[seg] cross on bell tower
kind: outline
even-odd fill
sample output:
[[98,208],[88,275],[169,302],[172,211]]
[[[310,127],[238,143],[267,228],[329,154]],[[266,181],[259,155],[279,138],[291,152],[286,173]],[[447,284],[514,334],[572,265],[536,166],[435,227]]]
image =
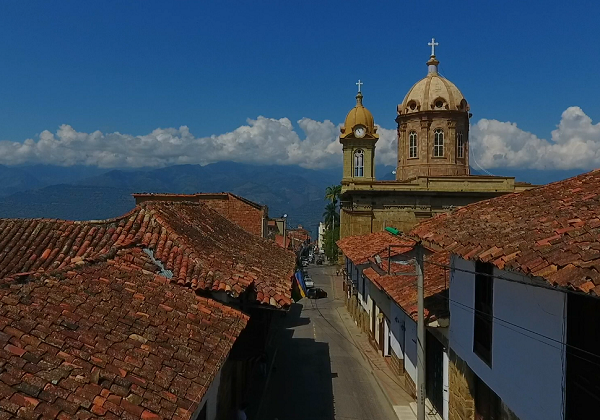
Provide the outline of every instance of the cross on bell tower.
[[429,46],[431,46],[431,56],[435,56],[435,46],[437,46],[440,44],[436,42],[435,43],[435,38],[432,38],[431,42],[428,43]]
[[364,83],[359,79],[357,83],[356,84],[358,87],[358,93],[361,93],[361,87]]

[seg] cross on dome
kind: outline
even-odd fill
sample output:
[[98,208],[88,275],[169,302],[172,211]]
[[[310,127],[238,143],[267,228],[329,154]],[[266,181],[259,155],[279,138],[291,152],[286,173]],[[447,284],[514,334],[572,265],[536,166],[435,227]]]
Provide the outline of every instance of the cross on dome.
[[359,79],[359,80],[356,84],[358,87],[358,93],[361,93],[361,87],[364,83]]
[[439,45],[439,43],[435,42],[435,38],[432,38],[431,42],[428,43],[429,47],[430,45],[432,49],[431,54],[431,56],[435,56],[435,46]]

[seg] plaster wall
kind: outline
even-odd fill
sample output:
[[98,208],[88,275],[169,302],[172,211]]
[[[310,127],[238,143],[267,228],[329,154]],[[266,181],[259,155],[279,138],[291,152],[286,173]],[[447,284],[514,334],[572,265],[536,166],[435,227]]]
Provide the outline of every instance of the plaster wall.
[[[472,371],[492,389],[518,418],[534,420],[558,420],[563,418],[563,397],[565,348],[558,343],[566,341],[565,294],[561,292],[495,278],[493,288],[492,362],[490,367],[473,352],[473,340],[475,285],[475,274],[452,270],[450,282],[450,329],[449,338],[450,346],[460,359],[464,360]],[[475,263],[453,256],[451,263],[453,268],[474,272]],[[520,281],[528,281],[525,277],[517,274],[495,269],[494,275]]]
[[[369,291],[369,298],[373,299],[377,306],[389,321],[390,339],[391,347],[399,358],[403,359],[405,374],[409,375],[414,383],[416,383],[417,371],[417,323],[410,317],[386,294],[375,286],[370,280],[366,279],[365,283]],[[370,306],[366,300],[364,307],[370,314]],[[375,336],[379,336],[376,331]]]

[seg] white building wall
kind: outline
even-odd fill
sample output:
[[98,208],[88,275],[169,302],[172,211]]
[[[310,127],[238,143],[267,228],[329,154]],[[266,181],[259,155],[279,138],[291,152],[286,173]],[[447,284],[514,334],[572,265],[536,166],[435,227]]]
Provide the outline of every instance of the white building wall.
[[[474,274],[452,270],[450,282],[450,312],[451,320],[449,338],[450,346],[457,355],[466,362],[476,375],[484,381],[519,418],[531,420],[560,420],[563,416],[564,361],[565,357],[564,346],[558,343],[566,341],[566,321],[565,317],[566,295],[561,292],[494,278],[493,301],[492,364],[491,368],[473,352],[474,298]],[[453,256],[451,264],[458,269],[475,271],[475,263]],[[493,275],[524,281],[523,276],[496,269]],[[514,324],[551,338],[549,340],[508,323]]]
[[391,338],[391,346],[394,352],[399,358],[403,359],[406,374],[410,376],[414,383],[416,383],[417,347],[417,323],[411,318],[396,304],[392,302],[390,318]]
[[325,226],[323,222],[319,222],[318,233],[318,245],[319,251],[320,253],[324,253],[324,240],[325,230]]

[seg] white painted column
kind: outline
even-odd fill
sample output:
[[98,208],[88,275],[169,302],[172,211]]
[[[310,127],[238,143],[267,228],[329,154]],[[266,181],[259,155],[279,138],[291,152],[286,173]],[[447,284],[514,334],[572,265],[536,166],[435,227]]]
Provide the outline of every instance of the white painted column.
[[449,364],[448,349],[446,348],[443,353],[443,419],[448,420],[449,416]]

